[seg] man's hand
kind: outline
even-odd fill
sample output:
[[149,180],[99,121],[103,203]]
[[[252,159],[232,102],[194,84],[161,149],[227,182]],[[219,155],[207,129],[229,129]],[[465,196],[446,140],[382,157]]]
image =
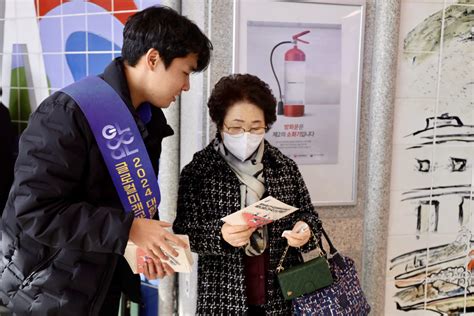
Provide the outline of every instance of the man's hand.
[[257,228],[251,228],[246,225],[231,225],[225,222],[221,229],[222,236],[225,241],[234,247],[240,247],[246,245],[249,241],[250,237]]
[[292,247],[300,247],[306,244],[311,236],[311,230],[308,225],[304,222],[302,221],[298,221],[294,226],[292,230],[290,231],[285,231],[283,235],[287,240],[288,241],[288,245]]
[[145,262],[144,270],[143,272],[146,278],[149,280],[161,279],[167,276],[171,276],[175,273],[173,269],[166,263],[161,262],[161,260],[154,260],[150,258],[148,258]]
[[184,248],[188,247],[186,243],[178,237],[164,228],[171,227],[171,224],[163,221],[141,218],[134,218],[129,235],[129,239],[146,252],[147,256],[151,257],[155,262],[161,258],[164,259],[168,259],[164,252],[176,257],[179,254],[173,248],[170,243],[171,242],[180,247]]

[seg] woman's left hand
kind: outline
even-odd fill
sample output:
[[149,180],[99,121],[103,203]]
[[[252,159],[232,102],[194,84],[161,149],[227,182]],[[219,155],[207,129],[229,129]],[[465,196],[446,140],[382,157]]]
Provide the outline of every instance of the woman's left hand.
[[300,247],[306,244],[309,240],[311,236],[311,230],[308,225],[304,222],[302,221],[298,221],[294,226],[292,230],[290,231],[285,231],[283,235],[287,240],[288,241],[288,245],[292,247]]

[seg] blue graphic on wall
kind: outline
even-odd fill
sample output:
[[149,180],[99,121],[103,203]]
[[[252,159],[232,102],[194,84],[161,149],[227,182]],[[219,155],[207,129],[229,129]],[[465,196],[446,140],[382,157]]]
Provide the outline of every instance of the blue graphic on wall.
[[[84,41],[85,32],[75,32],[70,35],[65,44],[66,52],[75,51],[80,51],[85,52],[87,48],[88,53],[76,54],[66,54],[66,60],[74,80],[76,81],[88,75],[96,75],[102,73],[104,69],[110,62],[113,58],[119,56],[111,53],[95,53],[93,52],[108,51],[113,44],[113,51],[120,51],[120,47],[112,43],[106,39],[93,33],[87,34],[87,41]],[[88,47],[85,46],[87,42]]]
[[64,1],[57,6],[45,12],[41,12],[39,22],[41,40],[46,71],[51,89],[57,90],[88,75],[95,75],[101,73],[111,60],[119,56],[123,42],[122,35],[124,24],[127,17],[133,14],[135,10],[140,10],[160,3],[156,0],[128,1],[127,2],[114,0],[108,1],[94,0],[85,2],[80,1]]

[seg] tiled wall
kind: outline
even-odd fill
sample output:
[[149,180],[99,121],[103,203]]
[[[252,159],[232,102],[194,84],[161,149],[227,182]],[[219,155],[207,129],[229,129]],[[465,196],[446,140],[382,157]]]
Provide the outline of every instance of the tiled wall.
[[30,113],[39,105],[42,100],[53,92],[88,75],[99,74],[112,59],[120,55],[123,26],[128,16],[141,9],[159,3],[159,0],[11,0],[1,0],[0,5],[0,84],[3,89],[2,102],[9,107],[14,122],[18,127],[19,132],[25,128]]
[[385,315],[461,315],[474,312],[474,195],[473,191],[474,141],[474,0],[402,0],[394,125],[390,213],[388,237]]

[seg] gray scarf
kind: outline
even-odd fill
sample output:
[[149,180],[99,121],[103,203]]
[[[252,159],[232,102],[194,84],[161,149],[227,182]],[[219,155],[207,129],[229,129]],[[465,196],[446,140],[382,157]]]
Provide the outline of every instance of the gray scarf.
[[[238,159],[229,151],[225,147],[219,139],[216,139],[214,143],[214,147],[227,163],[236,175],[240,182],[241,200],[241,209],[260,200],[265,192],[263,172],[263,165],[262,160],[264,149],[264,140],[260,145],[254,154],[250,158],[243,162]],[[267,226],[263,226],[254,231],[250,238],[250,242],[245,247],[245,253],[249,256],[257,256],[263,253],[267,246],[268,236]]]

